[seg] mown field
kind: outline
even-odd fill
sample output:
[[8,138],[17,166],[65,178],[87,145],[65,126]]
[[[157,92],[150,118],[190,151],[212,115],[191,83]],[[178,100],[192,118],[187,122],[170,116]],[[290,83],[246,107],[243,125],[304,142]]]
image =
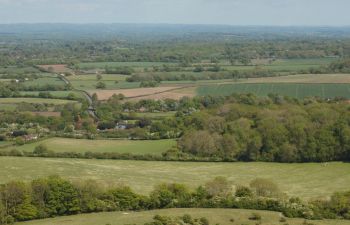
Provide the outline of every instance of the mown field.
[[50,150],[57,152],[78,152],[82,153],[89,152],[116,152],[121,153],[144,154],[149,154],[160,155],[161,153],[167,151],[177,143],[173,140],[158,140],[153,141],[145,140],[147,141],[122,140],[94,140],[80,139],[58,138],[51,138],[42,141],[24,145],[15,148],[19,150],[30,152],[34,150],[37,145],[44,144]]
[[235,84],[220,84],[214,85],[202,86],[197,89],[197,95],[230,95],[234,93],[252,93],[258,96],[266,96],[271,93],[287,96],[300,99],[311,96],[316,96],[320,97],[325,98],[341,97],[350,98],[350,84],[310,84],[274,83],[239,83]]
[[35,158],[15,157],[0,157],[0,182],[5,183],[11,180],[17,180],[30,181],[36,178],[43,177],[56,174],[73,181],[80,181],[86,179],[93,179],[102,184],[123,184],[130,185],[136,192],[143,193],[149,193],[156,184],[164,182],[170,183],[173,182],[182,183],[194,188],[218,176],[224,176],[234,185],[248,185],[251,181],[257,177],[271,179],[278,184],[281,190],[291,196],[298,196],[306,199],[309,198],[330,196],[333,192],[349,190],[350,184],[350,163],[330,163],[326,165],[318,163],[292,164],[266,163],[252,162],[254,163],[211,163],[189,162],[165,162],[143,161],[96,160],[70,159]]
[[[153,217],[156,215],[169,216],[173,218],[182,216],[185,214],[189,214],[194,218],[199,218],[203,217],[207,218],[212,225],[216,224],[225,225],[239,224],[254,225],[258,222],[256,221],[249,220],[249,217],[254,213],[260,214],[262,218],[262,224],[275,225],[285,224],[294,225],[302,225],[304,221],[303,219],[289,219],[287,218],[285,223],[278,222],[281,217],[280,213],[275,212],[250,210],[232,209],[166,209],[162,210],[156,210],[141,212],[114,212],[98,213],[78,215],[39,220],[28,222],[16,223],[16,225],[103,225],[107,224],[114,225],[119,225],[130,224],[143,225],[144,223],[151,222]],[[350,221],[332,220],[325,220],[321,221],[308,221],[315,225],[343,225],[350,224]],[[233,218],[234,222],[231,222]]]

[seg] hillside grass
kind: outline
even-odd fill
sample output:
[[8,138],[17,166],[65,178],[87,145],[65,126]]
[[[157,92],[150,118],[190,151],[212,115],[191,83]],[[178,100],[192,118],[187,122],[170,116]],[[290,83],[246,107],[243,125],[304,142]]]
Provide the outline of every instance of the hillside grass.
[[160,155],[164,152],[168,150],[176,144],[175,140],[142,140],[138,141],[134,140],[94,140],[80,139],[58,138],[52,138],[41,141],[16,147],[16,149],[23,151],[32,152],[35,148],[37,146],[41,144],[45,145],[48,149],[57,152],[77,152],[81,153],[90,152],[102,152],[100,153],[109,152],[127,153],[138,154],[145,154]]
[[97,180],[99,183],[108,185],[113,184],[125,184],[131,186],[137,193],[148,193],[153,189],[154,185],[165,182],[168,183],[175,182],[185,184],[192,188],[197,187],[218,176],[226,177],[234,185],[248,185],[254,178],[264,178],[273,180],[280,188],[284,192],[291,196],[298,196],[305,199],[330,196],[333,192],[340,191],[345,191],[350,189],[350,163],[330,163],[326,165],[318,163],[292,164],[266,163],[258,162],[246,163],[242,162],[236,163],[173,162],[105,160],[36,158],[16,157],[0,157],[0,182],[5,183],[11,180],[17,180],[30,181],[36,178],[52,175],[59,175],[73,181],[78,181],[90,179]]
[[[291,219],[287,218],[285,223],[278,222],[281,217],[280,213],[275,212],[250,210],[232,209],[165,209],[161,210],[156,210],[140,212],[110,212],[87,214],[60,217],[41,220],[37,220],[29,222],[16,223],[16,225],[95,225],[103,225],[107,224],[114,225],[119,225],[130,224],[143,225],[144,223],[151,222],[153,217],[156,215],[169,216],[173,218],[182,216],[185,214],[189,214],[195,219],[203,217],[207,218],[212,225],[216,224],[225,225],[239,224],[254,225],[258,222],[256,221],[249,220],[249,217],[254,213],[260,214],[262,218],[262,224],[277,225],[283,224],[296,225],[302,225],[304,221],[303,219]],[[350,224],[350,221],[334,220],[325,220],[321,221],[307,221],[315,225],[343,225]],[[233,218],[234,222],[230,222]]]

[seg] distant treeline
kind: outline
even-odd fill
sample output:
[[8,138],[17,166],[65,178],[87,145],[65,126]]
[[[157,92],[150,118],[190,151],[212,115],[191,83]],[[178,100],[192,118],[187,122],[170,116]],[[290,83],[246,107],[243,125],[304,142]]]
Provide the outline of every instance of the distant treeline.
[[250,183],[249,187],[239,186],[233,192],[231,183],[222,177],[218,177],[192,191],[182,184],[158,184],[148,196],[137,194],[126,186],[105,187],[92,180],[73,183],[56,176],[38,179],[28,183],[16,181],[0,185],[0,224],[11,224],[17,221],[23,221],[75,214],[110,211],[134,211],[171,208],[232,208],[265,210],[281,212],[288,217],[297,217],[311,219],[333,219],[337,218],[350,219],[350,192],[336,193],[328,200],[314,200],[307,203],[297,198],[289,198],[279,190],[278,186],[269,180],[257,178]]
[[[350,56],[348,28],[340,28],[336,31],[315,31],[311,28],[295,33],[294,29],[286,28],[289,32],[280,33],[281,27],[272,32],[259,30],[248,28],[242,32],[241,28],[237,29],[211,29],[206,32],[201,28],[191,28],[184,32],[181,27],[171,31],[167,29],[160,32],[153,29],[143,32],[134,31],[132,35],[125,35],[128,31],[115,34],[101,35],[101,32],[96,32],[96,27],[89,28],[89,34],[83,32],[84,36],[76,33],[79,28],[59,29],[54,32],[46,32],[17,33],[9,32],[0,39],[3,44],[0,59],[0,66],[19,65],[68,64],[73,68],[81,62],[172,62],[184,64],[205,61],[228,61],[233,64],[238,63],[247,64],[255,59],[267,59],[296,58],[303,59],[310,58],[337,57],[341,58]],[[39,36],[46,42],[38,42],[35,37]],[[191,29],[198,29],[196,33]]]

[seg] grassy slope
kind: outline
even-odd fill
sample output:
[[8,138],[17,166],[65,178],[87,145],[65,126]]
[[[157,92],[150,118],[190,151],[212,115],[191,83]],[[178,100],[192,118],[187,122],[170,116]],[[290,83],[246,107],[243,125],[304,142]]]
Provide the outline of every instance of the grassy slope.
[[281,190],[292,196],[299,196],[305,198],[309,198],[321,196],[328,196],[336,191],[342,191],[349,190],[350,184],[350,163],[331,163],[326,166],[317,163],[303,164],[254,163],[208,163],[174,162],[132,161],[104,160],[62,159],[0,157],[0,182],[4,183],[10,180],[32,180],[36,178],[56,174],[69,179],[77,181],[83,179],[95,179],[102,183],[109,184],[115,184],[122,183],[130,186],[136,191],[142,193],[147,193],[152,190],[154,185],[163,182],[172,182],[183,183],[191,187],[195,187],[204,183],[218,176],[222,176],[226,177],[231,181],[233,185],[248,185],[250,181],[257,177],[272,179],[280,186]]
[[82,152],[80,153],[89,152],[117,152],[122,153],[145,154],[152,154],[159,155],[163,152],[169,149],[177,143],[173,140],[166,140],[144,141],[120,140],[95,140],[79,139],[57,138],[50,138],[52,139],[47,139],[40,142],[32,143],[17,147],[16,148],[23,151],[33,151],[35,147],[40,144],[47,145],[48,149],[52,150],[56,152]]
[[[154,215],[159,215],[175,217],[183,216],[185,214],[189,214],[194,218],[198,218],[205,217],[209,220],[210,224],[230,225],[237,224],[241,224],[252,225],[256,224],[256,221],[252,221],[248,219],[254,211],[258,213],[262,216],[262,224],[276,225],[285,224],[278,221],[281,217],[279,213],[274,212],[246,210],[230,209],[166,209],[164,210],[158,210],[142,212],[127,212],[129,213],[118,212],[100,213],[69,216],[34,221],[30,222],[16,223],[18,225],[96,225],[106,225],[104,224],[116,225],[133,224],[142,225],[147,222],[151,222]],[[332,220],[325,220],[323,221],[309,221],[316,225],[343,225],[350,224],[350,221]],[[290,225],[301,225],[304,220],[302,219],[287,219],[287,223]],[[229,221],[234,218],[234,222]]]

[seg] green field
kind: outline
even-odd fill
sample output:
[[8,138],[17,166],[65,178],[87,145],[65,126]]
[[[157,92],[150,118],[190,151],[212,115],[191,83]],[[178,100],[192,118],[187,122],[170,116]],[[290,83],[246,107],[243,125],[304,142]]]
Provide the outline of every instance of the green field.
[[81,63],[77,66],[82,69],[103,69],[107,66],[108,67],[135,67],[144,68],[156,66],[169,65],[173,65],[171,64],[177,65],[173,63],[157,62],[92,62],[90,63]]
[[239,83],[235,84],[227,84],[202,86],[197,89],[197,94],[202,96],[205,95],[230,95],[234,93],[252,93],[258,96],[266,96],[271,93],[297,98],[302,98],[310,96],[317,96],[322,98],[326,98],[341,97],[350,98],[350,84],[311,84],[273,83]]
[[41,72],[37,69],[33,67],[19,67],[13,66],[10,66],[6,67],[0,67],[0,74],[9,73],[38,73]]
[[[86,75],[82,75],[68,76],[67,79],[71,81],[97,81],[97,75],[95,74],[90,74]],[[126,75],[110,74],[100,74],[102,77],[101,81],[105,82],[106,81],[125,81],[126,78],[130,76]]]
[[[55,97],[62,98],[66,97],[71,93],[72,93],[77,97],[83,97],[82,93],[78,91],[49,91],[52,96]],[[31,96],[38,96],[40,92],[38,91],[23,91],[19,93],[24,96],[26,95]]]
[[[141,212],[111,212],[87,214],[61,217],[28,222],[16,223],[18,225],[103,225],[107,224],[114,225],[121,225],[130,224],[143,225],[144,223],[151,222],[153,217],[156,215],[169,216],[173,218],[182,216],[185,214],[189,214],[194,218],[206,217],[212,225],[216,224],[225,225],[239,224],[254,225],[258,222],[247,219],[254,213],[259,213],[262,217],[261,224],[276,225],[286,224],[293,225],[302,225],[304,221],[303,219],[289,219],[284,223],[279,222],[281,217],[280,213],[275,212],[250,210],[232,209],[165,209],[163,210],[156,210]],[[346,225],[350,224],[350,221],[334,220],[325,220],[321,221],[308,221],[315,225]],[[230,221],[234,218],[234,223]]]
[[[101,83],[102,82],[106,84],[106,88],[104,89],[110,90],[119,89],[138,88],[140,84],[139,82],[131,82],[121,81],[117,83],[114,83],[116,82],[111,80],[103,81],[102,79]],[[70,81],[74,88],[81,90],[95,90],[96,88],[96,84],[100,81],[94,80],[73,80],[71,81]]]
[[78,152],[82,153],[89,152],[116,152],[121,153],[144,154],[149,154],[160,155],[161,153],[167,151],[177,143],[173,140],[138,141],[130,140],[95,140],[79,139],[57,138],[51,138],[39,142],[28,144],[22,146],[16,147],[18,150],[27,151],[29,152],[34,150],[35,147],[40,144],[43,144],[47,146],[49,150],[56,152]]
[[60,78],[56,77],[40,77],[40,78],[28,81],[25,81],[24,84],[26,86],[38,86],[51,85],[64,86],[65,84]]
[[350,189],[350,163],[330,163],[326,166],[320,163],[290,164],[268,163],[261,163],[257,162],[249,163],[212,163],[190,162],[171,162],[104,160],[36,158],[14,157],[0,157],[0,182],[3,183],[13,180],[24,180],[28,181],[38,178],[56,174],[73,181],[79,181],[86,179],[93,179],[102,184],[123,184],[130,185],[136,192],[143,193],[147,193],[151,191],[156,184],[164,182],[170,183],[173,182],[182,183],[194,188],[218,176],[224,176],[235,185],[248,185],[251,181],[257,177],[271,179],[279,185],[281,190],[291,196],[298,196],[304,198],[310,198],[322,196],[329,196],[336,191],[344,191]]
[[59,99],[53,99],[35,98],[0,98],[0,104],[18,104],[23,102],[30,103],[36,103],[47,104],[60,105],[70,103],[76,103],[76,101],[65,100]]
[[5,103],[0,103],[0,111],[13,111],[17,108],[17,104]]
[[[317,83],[315,84],[321,83],[325,84],[328,83],[332,84],[333,83],[343,84],[346,83],[350,83],[350,74],[302,74],[298,75],[279,76],[271,77],[252,78],[244,79],[240,79],[235,82],[244,83],[298,83],[302,84],[307,83]],[[217,82],[220,83],[220,81]]]
[[94,75],[88,74],[90,75],[81,75],[71,76],[67,77],[73,86],[74,87],[78,89],[85,90],[92,90],[96,89],[96,85],[98,82],[102,82],[106,84],[106,89],[113,89],[132,88],[138,88],[140,84],[139,82],[132,82],[134,83],[126,82],[125,80],[128,76],[124,75],[110,74],[101,74],[102,78],[101,80],[97,80],[95,73]]

